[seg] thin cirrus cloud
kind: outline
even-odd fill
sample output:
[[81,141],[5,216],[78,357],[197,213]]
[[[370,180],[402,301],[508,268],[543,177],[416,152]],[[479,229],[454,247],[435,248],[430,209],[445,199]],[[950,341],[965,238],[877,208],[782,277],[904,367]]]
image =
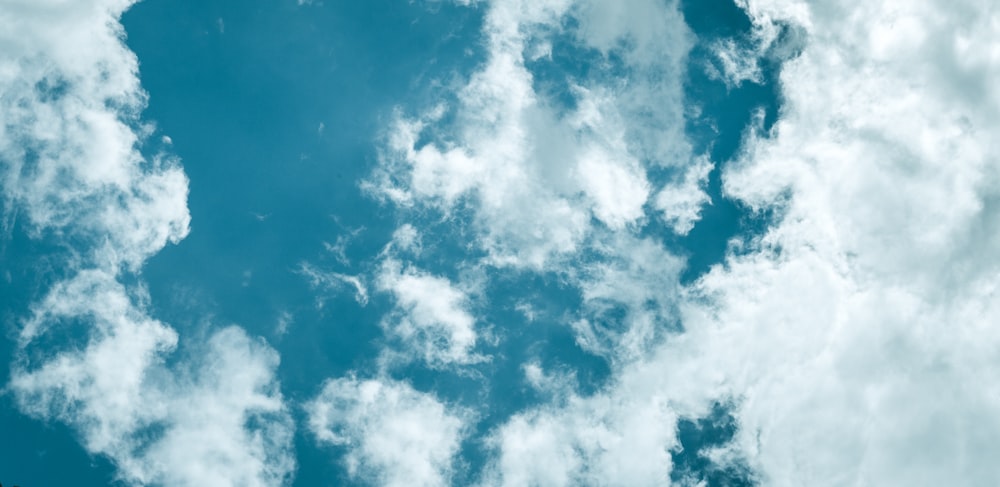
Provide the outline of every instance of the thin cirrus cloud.
[[[122,275],[136,275],[144,261],[169,243],[177,243],[189,233],[188,181],[177,160],[164,153],[145,159],[137,149],[154,130],[138,118],[147,97],[139,85],[137,57],[124,46],[120,16],[132,1],[14,1],[0,5],[0,102],[4,120],[0,130],[0,170],[4,191],[4,224],[9,227],[16,219],[34,238],[52,239],[70,251],[64,259],[65,276],[57,275],[47,295],[36,302],[20,333],[18,355],[7,387],[22,411],[35,417],[62,421],[76,429],[87,452],[105,455],[116,465],[118,478],[132,485],[277,485],[287,481],[296,467],[291,445],[293,427],[274,374],[279,358],[271,348],[234,327],[216,330],[205,343],[191,345],[190,356],[167,368],[165,361],[178,347],[177,332],[147,314],[149,299],[141,285],[126,286]],[[78,326],[84,326],[83,341],[70,338],[62,348],[51,349],[55,337],[79,337]]]

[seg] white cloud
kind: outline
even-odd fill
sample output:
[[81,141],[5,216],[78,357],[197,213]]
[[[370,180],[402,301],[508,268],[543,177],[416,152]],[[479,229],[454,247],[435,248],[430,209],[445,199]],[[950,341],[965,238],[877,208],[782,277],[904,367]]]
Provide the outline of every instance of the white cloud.
[[177,243],[189,233],[188,181],[175,158],[162,154],[144,159],[138,148],[156,132],[138,119],[147,99],[138,82],[138,60],[126,47],[120,15],[134,2],[123,0],[13,0],[0,3],[0,181],[4,195],[5,225],[17,218],[33,237],[50,239],[68,248],[71,256],[59,262],[63,274],[24,322],[9,386],[21,410],[39,418],[61,420],[76,429],[87,452],[109,456],[123,481],[135,485],[280,485],[289,481],[295,465],[291,452],[292,425],[273,374],[279,359],[273,350],[232,327],[213,332],[206,344],[192,344],[191,353],[169,368],[163,364],[179,342],[176,331],[147,315],[148,299],[140,283],[126,290],[123,273],[134,281],[145,260],[170,243]]
[[419,254],[422,248],[422,244],[420,232],[411,224],[403,224],[394,231],[392,241],[393,247],[399,250],[413,252]]
[[394,487],[408,486],[431,487],[451,485],[451,479],[455,469],[455,459],[469,421],[468,411],[449,408],[430,394],[415,390],[409,384],[388,379],[359,380],[353,377],[327,381],[319,395],[306,406],[311,431],[321,443],[344,446],[347,451],[344,459],[350,475],[371,485]]
[[[262,486],[279,485],[290,479],[295,462],[290,449],[293,427],[273,374],[279,360],[275,351],[236,328],[220,329],[189,359],[173,370],[164,367],[164,361],[177,345],[177,333],[163,323],[149,318],[112,274],[101,271],[84,271],[74,278],[60,283],[38,304],[21,340],[27,362],[14,365],[10,385],[21,410],[36,417],[58,419],[77,429],[88,452],[108,455],[119,469],[119,477],[131,484],[179,485]],[[51,327],[82,323],[92,329],[85,347],[53,352],[49,345],[32,342],[43,325]]]
[[491,486],[510,486],[533,485],[552,487],[579,485],[637,486],[669,485],[672,460],[669,449],[676,445],[675,416],[664,397],[633,394],[626,396],[599,395],[587,398],[572,395],[561,405],[544,407],[518,414],[494,432],[489,441],[498,453],[487,470],[482,483]]
[[693,164],[687,168],[681,180],[674,184],[665,186],[657,195],[654,202],[654,207],[661,211],[664,221],[671,226],[674,232],[679,235],[687,235],[700,218],[700,213],[703,206],[711,203],[711,199],[704,190],[710,173],[714,166],[707,157],[702,157],[695,160]]
[[[467,205],[472,208],[479,246],[488,252],[488,264],[540,269],[579,251],[595,229],[592,219],[614,230],[641,225],[651,189],[647,176],[647,167],[683,167],[691,161],[690,148],[684,137],[681,73],[690,43],[689,34],[674,4],[648,0],[635,0],[619,4],[586,1],[552,0],[528,2],[512,0],[490,3],[483,28],[488,47],[487,60],[457,93],[455,106],[440,105],[416,118],[399,117],[389,131],[380,166],[365,187],[404,208],[415,205],[435,207],[447,213]],[[621,52],[627,61],[626,73],[567,81],[578,106],[567,114],[560,114],[557,101],[535,90],[533,77],[524,60],[552,61],[545,53],[554,35],[569,35],[585,48],[597,49],[604,55]],[[440,125],[446,113],[454,115],[455,124],[429,131],[430,125]],[[579,19],[579,29],[566,31],[567,17]],[[429,143],[419,142],[431,134],[447,134]],[[682,203],[695,205],[693,196]]]
[[[678,276],[683,268],[683,260],[669,253],[653,239],[640,239],[620,234],[601,250],[606,254],[593,262],[581,265],[575,280],[582,298],[581,318],[572,326],[577,333],[577,344],[593,353],[604,355],[617,362],[626,362],[644,356],[670,326],[674,318],[674,307],[679,296]],[[618,310],[623,311],[622,316],[615,315]]]
[[1000,336],[989,328],[997,315],[998,259],[983,247],[998,238],[1000,216],[994,207],[1000,190],[994,133],[998,128],[998,91],[989,84],[1000,66],[1000,57],[987,55],[965,66],[958,59],[963,40],[976,43],[980,54],[997,50],[1000,14],[978,2],[867,3],[861,6],[839,2],[749,1],[750,10],[759,23],[782,20],[804,28],[809,40],[802,54],[783,68],[782,83],[786,107],[770,138],[751,137],[741,164],[725,174],[726,190],[755,207],[783,206],[783,220],[763,239],[759,252],[730,260],[728,270],[717,269],[699,284],[699,291],[713,300],[712,308],[687,312],[688,337],[728,380],[729,393],[744,399],[737,415],[742,429],[736,444],[769,483],[776,485],[991,484],[1000,474],[991,460],[999,447],[988,439],[1000,432],[1000,422],[987,413],[998,406],[994,391],[1000,371],[988,351],[1000,347]]
[[[994,135],[1000,127],[1000,91],[991,84],[1000,70],[1000,12],[982,2],[871,2],[746,0],[765,49],[788,52],[785,42],[800,43],[801,55],[785,64],[780,78],[785,107],[771,134],[751,134],[741,159],[723,173],[726,191],[752,208],[777,210],[778,220],[765,235],[678,295],[682,332],[670,336],[649,355],[622,364],[605,390],[590,397],[575,397],[518,414],[493,434],[497,453],[485,483],[503,485],[664,485],[671,460],[656,456],[677,446],[673,433],[678,418],[706,417],[714,402],[731,403],[739,429],[732,443],[703,453],[719,462],[746,462],[763,485],[992,485],[1000,475],[995,459],[1000,450],[998,408],[1000,334],[993,325],[1000,313],[1000,261],[990,243],[1000,241],[1000,167]],[[591,285],[632,293],[622,279],[597,279]],[[649,275],[629,278],[632,286],[645,288]],[[643,418],[641,428],[630,428],[627,418]]]
[[287,310],[280,312],[277,318],[277,323],[275,327],[274,333],[279,337],[286,335],[288,332],[290,327],[294,322],[294,315]]
[[[306,277],[314,288],[321,287],[328,291],[339,291],[345,287],[352,289],[354,293],[355,302],[363,306],[367,305],[369,298],[367,286],[365,285],[360,276],[346,274],[330,271],[322,271],[308,263],[300,263],[299,272]],[[321,297],[317,300],[318,306],[322,307],[325,298]]]
[[733,39],[723,39],[715,42],[710,48],[714,56],[714,62],[708,62],[706,66],[707,74],[711,77],[723,81],[729,89],[738,87],[747,81],[760,84],[763,80],[759,60],[761,54],[756,50],[761,46],[742,46]]
[[0,63],[0,107],[5,117],[0,132],[0,168],[9,219],[14,211],[25,216],[28,227],[40,234],[45,232],[70,233],[94,242],[89,259],[100,265],[125,265],[134,268],[169,242],[179,242],[187,233],[190,219],[186,205],[187,179],[175,161],[165,156],[144,161],[135,146],[147,135],[132,129],[146,100],[137,80],[137,60],[121,41],[123,34],[118,17],[132,2],[111,0],[68,3],[54,1],[6,2],[0,11],[0,28],[4,54]]
[[645,163],[654,166],[683,167],[690,163],[691,147],[684,133],[684,111],[683,76],[685,72],[688,52],[695,41],[680,12],[677,0],[627,0],[616,2],[597,0],[577,0],[574,4],[575,17],[581,25],[575,36],[581,44],[604,52],[620,54],[626,62],[626,70],[613,92],[631,154]]
[[404,268],[402,263],[388,257],[381,265],[376,284],[381,291],[391,293],[396,301],[396,309],[384,318],[383,325],[387,332],[401,341],[407,349],[404,354],[414,354],[433,367],[445,366],[451,364],[467,364],[482,360],[481,356],[474,353],[477,341],[476,321],[468,309],[470,305],[467,293],[445,278],[432,275],[408,266]]

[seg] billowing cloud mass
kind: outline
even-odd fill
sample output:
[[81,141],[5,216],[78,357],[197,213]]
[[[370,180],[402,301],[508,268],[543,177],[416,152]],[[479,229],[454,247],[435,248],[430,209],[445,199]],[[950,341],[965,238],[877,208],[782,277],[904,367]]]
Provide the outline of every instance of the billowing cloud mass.
[[766,40],[782,23],[804,31],[807,41],[800,55],[785,65],[781,77],[786,109],[768,137],[752,132],[740,160],[725,175],[726,191],[755,208],[781,207],[782,220],[763,237],[754,253],[729,259],[729,265],[706,276],[694,289],[712,305],[688,307],[684,321],[700,358],[723,378],[723,391],[742,402],[737,412],[741,429],[733,449],[747,456],[768,485],[993,484],[1000,475],[994,461],[1000,424],[995,415],[1000,334],[993,327],[997,313],[998,259],[989,249],[998,236],[1000,182],[995,137],[998,119],[998,92],[990,83],[999,69],[1000,11],[982,2],[853,3],[832,1],[814,3],[749,1],[747,7]]
[[467,411],[450,408],[430,394],[417,391],[406,383],[385,379],[358,380],[355,376],[328,381],[315,399],[306,405],[310,429],[320,443],[343,446],[347,452],[344,457],[349,475],[372,485],[432,487],[450,485],[459,448],[470,418]]
[[[469,204],[474,210],[479,245],[488,252],[490,262],[502,266],[541,269],[550,261],[579,251],[597,226],[618,231],[640,224],[645,217],[644,209],[654,189],[648,170],[685,167],[693,157],[684,135],[681,74],[691,39],[676,6],[654,0],[639,0],[623,3],[550,0],[535,2],[505,1],[490,3],[484,29],[488,49],[486,61],[450,101],[414,118],[401,115],[389,132],[382,167],[367,184],[370,191],[401,206],[429,206],[448,213]],[[569,37],[595,56],[623,55],[627,78],[604,73],[588,78],[562,80],[575,98],[575,107],[566,111],[554,97],[538,90],[529,63],[552,62],[548,53],[556,37]],[[686,193],[657,200],[662,209],[684,234],[698,215],[696,205],[705,200],[696,175],[685,181],[683,170],[676,170],[677,183],[661,191]],[[444,141],[420,142],[439,130],[445,114],[457,120]],[[566,18],[578,20],[578,29],[564,29]],[[674,210],[674,200],[683,210]],[[656,98],[656,109],[648,103]]]
[[[634,231],[658,216],[679,235],[689,231],[707,197],[698,192],[713,164],[692,156],[675,122],[682,112],[675,60],[683,59],[688,35],[678,15],[667,2],[491,2],[486,18],[487,60],[449,104],[414,119],[402,117],[390,134],[384,172],[373,183],[382,195],[400,205],[429,205],[445,211],[468,204],[489,265],[554,270],[572,276],[584,299],[583,318],[572,323],[581,347],[613,358],[613,380],[595,395],[562,393],[556,402],[518,413],[491,434],[495,454],[483,482],[499,485],[662,485],[670,481],[677,419],[706,417],[716,404],[729,404],[738,429],[732,442],[699,453],[720,468],[748,468],[763,485],[992,485],[1000,476],[997,462],[1000,335],[993,325],[1000,313],[998,261],[1000,175],[996,139],[1000,93],[994,86],[1000,67],[1000,11],[987,2],[879,2],[748,0],[738,2],[755,23],[752,47],[723,41],[710,46],[716,61],[705,69],[731,87],[762,80],[757,56],[780,57],[782,111],[775,126],[765,130],[762,120],[747,132],[740,155],[723,168],[724,193],[755,212],[773,212],[775,221],[761,236],[731,251],[724,262],[689,286],[679,286],[672,266],[640,265]],[[534,83],[527,63],[548,55],[542,38],[563,28],[562,16],[577,16],[576,41],[601,51],[620,50],[632,88],[619,92],[588,79],[576,80],[574,108],[560,113]],[[684,193],[655,195],[649,174],[656,163],[688,167],[677,180]],[[598,347],[602,309],[625,309],[627,329]],[[663,111],[644,120],[627,101],[656,99]],[[653,127],[673,152],[653,143],[631,124]],[[597,263],[566,260],[589,247],[602,249]],[[643,76],[651,71],[665,75],[654,92]],[[444,130],[447,142],[417,143]],[[671,253],[655,241],[644,241],[667,258]],[[454,123],[441,117],[454,109]]]
[[[60,420],[76,428],[87,451],[108,456],[118,468],[118,477],[132,485],[277,486],[289,480],[295,464],[291,451],[292,424],[273,373],[279,359],[273,350],[234,327],[213,332],[206,343],[181,348],[191,355],[168,369],[165,356],[179,348],[177,332],[147,314],[148,298],[141,287],[126,288],[122,275],[138,272],[145,260],[169,243],[178,242],[188,234],[187,179],[176,160],[165,153],[145,158],[138,150],[154,129],[138,120],[146,98],[139,85],[137,60],[124,44],[120,16],[132,1],[12,1],[0,5],[0,171],[4,193],[4,226],[10,228],[16,221],[36,239],[51,239],[70,252],[47,295],[34,304],[32,314],[24,321],[9,387],[22,411],[39,418]],[[60,349],[54,337],[67,338]]]
[[187,179],[175,160],[164,154],[145,160],[136,148],[150,128],[137,120],[146,98],[139,85],[137,60],[122,42],[123,32],[118,18],[131,1],[58,2],[60,1],[5,1],[1,18],[4,42],[0,82],[3,123],[0,128],[5,220],[7,224],[20,215],[37,235],[65,234],[95,243],[84,256],[88,263],[106,266],[126,265],[133,269],[168,242],[177,242],[187,234],[190,218],[186,207]]

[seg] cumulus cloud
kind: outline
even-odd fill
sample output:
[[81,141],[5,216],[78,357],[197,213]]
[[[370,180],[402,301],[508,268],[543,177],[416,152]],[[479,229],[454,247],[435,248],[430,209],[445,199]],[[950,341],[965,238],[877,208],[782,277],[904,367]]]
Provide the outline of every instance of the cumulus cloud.
[[145,161],[136,149],[148,127],[135,128],[146,98],[137,79],[137,60],[121,41],[124,34],[117,17],[132,3],[123,1],[55,2],[12,2],[5,3],[1,18],[5,54],[0,62],[0,107],[4,114],[0,135],[0,163],[5,200],[5,218],[8,222],[17,214],[23,215],[28,226],[37,234],[48,232],[68,233],[95,243],[86,257],[101,265],[126,265],[134,268],[169,242],[177,242],[187,234],[190,220],[186,204],[187,180],[176,161],[165,155]]
[[[77,428],[88,451],[109,456],[119,468],[119,476],[129,484],[182,485],[265,486],[280,485],[289,479],[295,463],[291,451],[293,427],[274,376],[278,355],[265,344],[251,338],[238,328],[217,330],[204,345],[191,352],[196,357],[171,370],[163,365],[167,354],[175,350],[178,340],[175,330],[147,316],[113,275],[100,271],[84,271],[71,280],[61,282],[38,304],[21,337],[27,352],[13,369],[10,386],[22,411],[37,417],[57,419]],[[31,341],[44,327],[85,326],[90,328],[87,344],[53,353],[51,341],[35,344]]]
[[470,304],[468,294],[445,278],[432,275],[408,266],[404,267],[399,261],[389,258],[382,263],[377,279],[377,285],[380,291],[391,293],[396,302],[394,311],[388,314],[383,321],[383,326],[390,335],[400,340],[406,348],[403,355],[415,355],[431,366],[438,367],[454,364],[469,364],[484,359],[474,352],[478,338],[475,319],[468,309]]
[[409,384],[384,378],[365,380],[348,377],[328,381],[319,395],[306,405],[310,429],[320,443],[343,446],[346,450],[344,458],[350,476],[370,484],[394,487],[408,486],[431,487],[450,485],[456,467],[455,458],[467,429],[470,418],[468,411],[449,407],[430,394],[415,390]]
[[175,158],[161,153],[145,159],[138,148],[156,131],[138,118],[147,98],[139,85],[137,60],[123,43],[124,33],[119,17],[134,2],[123,0],[60,1],[54,0],[13,1],[0,4],[0,180],[3,190],[4,225],[10,229],[15,218],[32,237],[54,241],[70,253],[47,295],[34,304],[32,314],[24,320],[9,386],[21,410],[39,418],[60,420],[75,428],[88,452],[106,455],[117,465],[119,478],[133,485],[279,485],[289,481],[295,463],[291,453],[292,425],[273,374],[279,360],[273,350],[234,327],[218,330],[205,343],[190,346],[191,354],[170,367],[163,365],[179,343],[176,331],[147,315],[148,299],[140,284],[127,289],[121,282],[134,281],[144,261],[168,244],[180,241],[189,232],[188,181]]
[[[496,452],[484,482],[493,485],[662,485],[669,480],[670,451],[679,447],[673,433],[679,418],[707,417],[713,404],[730,404],[738,429],[732,442],[700,453],[725,468],[747,464],[764,485],[992,485],[1000,475],[995,460],[1000,423],[997,419],[1000,337],[992,325],[999,314],[1000,262],[990,248],[1000,237],[1000,170],[994,134],[1000,121],[1000,92],[990,84],[1000,66],[997,52],[1000,12],[984,2],[873,2],[749,0],[741,2],[753,19],[763,49],[800,54],[786,61],[780,77],[785,110],[770,133],[751,129],[738,160],[724,171],[725,192],[755,210],[775,210],[778,219],[766,233],[689,287],[678,290],[677,312],[682,331],[668,335],[647,355],[620,364],[607,388],[589,397],[572,396],[515,415],[491,436]],[[595,278],[590,284],[629,295],[651,283],[651,274],[634,274],[628,280]],[[777,44],[806,41],[792,50]],[[641,427],[630,427],[632,418],[643,418]]]
[[[670,451],[677,443],[675,427],[676,416],[665,393],[643,388],[636,390],[629,389],[629,393],[599,394],[585,398],[574,394],[561,398],[560,403],[541,407],[517,414],[494,432],[488,442],[495,450],[495,457],[484,474],[483,485],[498,486],[538,485],[543,486],[600,485],[617,486],[640,486],[669,485],[672,461]],[[544,387],[549,384],[537,380],[538,371],[530,367],[525,370],[534,385]],[[554,387],[562,388],[557,382]]]
[[726,191],[756,208],[781,206],[783,220],[761,240],[759,252],[730,260],[728,271],[716,270],[698,284],[699,293],[713,298],[713,308],[692,311],[685,321],[692,335],[729,381],[729,392],[744,399],[738,415],[742,429],[737,444],[771,485],[841,485],[846,484],[987,485],[1000,475],[989,458],[996,454],[997,443],[985,440],[1000,431],[1000,423],[986,415],[996,404],[997,365],[994,357],[1000,338],[990,327],[997,312],[998,260],[982,247],[997,239],[998,161],[993,137],[998,121],[998,92],[988,85],[1000,65],[996,50],[1000,12],[979,2],[867,3],[861,6],[844,2],[748,1],[747,8],[763,31],[783,22],[804,30],[809,42],[798,58],[786,64],[781,79],[787,108],[768,138],[751,135],[740,163],[725,174]]
[[[487,252],[489,264],[537,269],[581,250],[597,225],[614,231],[643,225],[644,208],[653,190],[648,168],[683,168],[692,158],[684,135],[681,74],[691,38],[674,3],[642,0],[621,3],[559,0],[528,2],[511,0],[489,3],[484,25],[488,57],[452,100],[412,118],[400,114],[387,135],[380,167],[365,185],[369,191],[402,207],[429,206],[447,213],[465,207],[472,208],[479,246]],[[566,112],[554,95],[538,89],[528,62],[552,62],[551,56],[538,54],[551,51],[551,40],[560,35],[603,58],[620,54],[626,62],[622,70],[577,79],[567,74],[564,87],[575,100],[575,106]],[[699,196],[680,198],[684,205],[698,204]],[[577,20],[577,29],[566,28],[569,18]],[[702,191],[685,185],[673,191]],[[445,114],[455,121],[444,125]]]
[[[475,245],[487,254],[483,264],[532,271],[554,271],[580,290],[583,305],[574,316],[578,345],[619,365],[643,363],[665,331],[677,329],[675,316],[682,262],[653,240],[636,235],[650,220],[646,211],[651,205],[677,234],[688,233],[708,200],[703,188],[713,166],[706,158],[694,156],[684,133],[683,73],[692,38],[674,2],[647,1],[611,2],[555,0],[528,3],[517,0],[489,2],[485,15],[486,60],[454,95],[424,113],[409,117],[399,111],[386,136],[379,167],[364,188],[403,210],[433,208],[447,215],[470,210]],[[481,480],[486,485],[659,485],[669,482],[677,414],[659,388],[643,388],[647,395],[628,396],[615,389],[591,398],[567,392],[565,384],[552,395],[558,403],[519,413],[492,433],[489,442],[495,454]],[[461,324],[444,329],[463,329],[473,321],[458,304],[464,300],[443,281],[389,258],[381,270],[380,288],[393,291],[404,304],[403,289],[409,289],[409,316],[424,314],[426,322]],[[568,108],[537,83],[529,63],[552,62],[553,40],[567,40],[606,63],[620,59],[623,66],[586,77],[566,76],[564,91],[575,100]],[[539,369],[528,367],[534,388],[556,387]]]

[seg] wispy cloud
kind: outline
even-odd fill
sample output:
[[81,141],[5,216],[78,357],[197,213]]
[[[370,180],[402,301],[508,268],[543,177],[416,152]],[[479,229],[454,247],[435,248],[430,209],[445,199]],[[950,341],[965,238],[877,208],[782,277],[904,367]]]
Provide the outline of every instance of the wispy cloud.
[[[350,289],[353,293],[356,302],[363,306],[367,305],[369,299],[368,288],[362,280],[361,276],[356,275],[352,275],[331,271],[323,271],[308,263],[306,262],[300,264],[298,272],[305,276],[314,288],[321,288],[325,292],[337,292],[345,288]],[[322,295],[317,300],[317,305],[322,307],[326,297]]]

